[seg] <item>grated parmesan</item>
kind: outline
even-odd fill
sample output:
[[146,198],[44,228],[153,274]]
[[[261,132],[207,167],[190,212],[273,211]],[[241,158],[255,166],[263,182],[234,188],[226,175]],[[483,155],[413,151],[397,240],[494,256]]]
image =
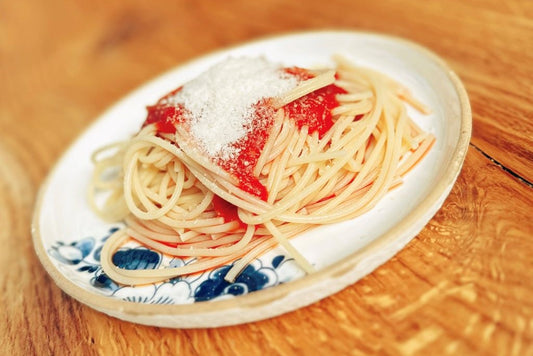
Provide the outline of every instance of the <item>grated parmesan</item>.
[[236,148],[232,145],[250,133],[252,120],[255,112],[254,105],[263,99],[278,97],[295,87],[298,83],[297,77],[284,73],[281,65],[270,62],[263,58],[229,58],[211,68],[193,80],[184,85],[182,89],[172,97],[168,99],[170,103],[183,105],[188,113],[187,117],[190,127],[190,133],[207,155],[224,159],[229,159],[236,154]]

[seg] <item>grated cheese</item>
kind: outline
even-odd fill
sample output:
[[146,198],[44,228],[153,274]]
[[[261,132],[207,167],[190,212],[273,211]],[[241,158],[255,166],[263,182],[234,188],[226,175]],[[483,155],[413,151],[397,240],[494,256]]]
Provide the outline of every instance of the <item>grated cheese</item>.
[[270,62],[263,58],[229,58],[211,68],[193,80],[184,85],[182,89],[173,97],[168,99],[171,103],[183,105],[189,114],[190,133],[207,155],[224,159],[229,159],[237,153],[236,148],[232,145],[250,133],[254,112],[254,105],[265,98],[272,98],[280,96],[295,87],[298,83],[297,78],[282,71],[281,65]]

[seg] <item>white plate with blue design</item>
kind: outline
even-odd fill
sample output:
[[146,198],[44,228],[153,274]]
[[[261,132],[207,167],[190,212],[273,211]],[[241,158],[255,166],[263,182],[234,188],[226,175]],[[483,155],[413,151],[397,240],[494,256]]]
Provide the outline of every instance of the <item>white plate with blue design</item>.
[[[257,41],[202,57],[160,76],[129,95],[103,114],[64,154],[41,189],[35,210],[32,229],[35,249],[43,265],[58,286],[77,300],[111,316],[137,323],[175,328],[214,327],[254,321],[276,316],[310,304],[339,291],[360,279],[388,260],[418,234],[440,207],[449,193],[459,173],[467,150],[471,132],[471,113],[467,95],[460,81],[441,59],[422,47],[401,39],[376,34],[342,31],[324,31],[292,34]],[[167,282],[135,287],[117,285],[103,273],[100,263],[100,253],[103,242],[121,223],[107,224],[93,214],[85,199],[87,186],[92,172],[90,156],[94,150],[106,144],[130,137],[138,130],[146,115],[145,108],[160,97],[228,56],[261,56],[288,65],[309,66],[330,64],[332,54],[342,54],[358,64],[383,72],[407,86],[415,96],[432,109],[432,114],[423,116],[415,112],[408,112],[419,125],[436,136],[436,144],[422,162],[407,175],[402,186],[388,193],[376,207],[359,218],[334,225],[323,226],[294,238],[291,243],[318,269],[316,273],[307,276],[280,247],[255,260],[232,284],[222,280],[229,266],[190,277],[176,278]],[[158,268],[162,266],[177,266],[187,263],[178,258],[171,258],[131,243],[115,255],[114,262],[122,268]]]

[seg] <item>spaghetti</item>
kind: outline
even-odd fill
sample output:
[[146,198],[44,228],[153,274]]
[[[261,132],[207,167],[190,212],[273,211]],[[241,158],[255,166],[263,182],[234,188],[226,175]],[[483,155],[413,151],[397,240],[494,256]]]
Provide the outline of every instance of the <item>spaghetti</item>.
[[[89,192],[89,199],[95,212],[107,220],[124,220],[126,227],[112,235],[106,242],[101,254],[102,268],[116,282],[131,285],[150,283],[207,270],[232,262],[233,266],[225,278],[231,282],[245,266],[258,256],[279,244],[310,274],[314,268],[289,242],[290,238],[318,225],[335,223],[356,217],[370,210],[391,189],[402,183],[402,178],[428,152],[435,140],[433,136],[422,131],[407,115],[406,103],[423,112],[428,110],[412,97],[406,89],[382,74],[356,66],[344,59],[335,57],[335,70],[313,71],[296,68],[283,68],[261,59],[232,59],[217,65],[197,79],[170,93],[148,109],[148,116],[141,130],[131,140],[104,147],[93,154],[95,169]],[[183,267],[143,270],[119,269],[112,261],[113,253],[131,239],[168,255],[191,259]]]

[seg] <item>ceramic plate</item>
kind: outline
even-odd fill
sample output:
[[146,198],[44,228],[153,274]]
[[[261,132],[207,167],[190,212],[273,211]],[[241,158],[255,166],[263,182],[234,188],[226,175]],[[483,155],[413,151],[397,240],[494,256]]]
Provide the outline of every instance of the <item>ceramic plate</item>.
[[[337,292],[360,279],[388,260],[418,234],[440,207],[452,188],[464,160],[471,132],[471,115],[467,95],[457,76],[435,55],[416,44],[392,37],[367,33],[328,31],[285,35],[254,42],[206,56],[179,67],[148,83],[122,100],[102,115],[68,150],[57,164],[41,190],[36,207],[32,230],[36,252],[45,268],[60,288],[81,302],[109,315],[136,323],[178,328],[209,327],[242,323],[268,318],[305,306]],[[316,273],[306,276],[280,247],[255,260],[231,285],[222,279],[229,265],[194,277],[176,278],[164,283],[135,287],[117,285],[101,271],[100,253],[103,242],[121,223],[105,224],[92,213],[84,198],[92,170],[89,158],[93,151],[105,144],[130,137],[138,130],[146,115],[145,107],[156,102],[158,98],[228,56],[262,56],[289,66],[296,65],[306,67],[331,64],[332,54],[342,54],[361,66],[373,68],[390,76],[411,89],[414,95],[432,109],[432,114],[424,116],[412,111],[411,116],[422,128],[436,135],[436,143],[423,162],[407,175],[403,186],[388,193],[374,209],[358,218],[338,224],[321,227],[290,240],[295,246],[317,269]],[[186,263],[177,257],[172,259],[138,245],[132,244],[115,255],[116,264],[124,268],[155,268],[166,265],[178,266]]]

